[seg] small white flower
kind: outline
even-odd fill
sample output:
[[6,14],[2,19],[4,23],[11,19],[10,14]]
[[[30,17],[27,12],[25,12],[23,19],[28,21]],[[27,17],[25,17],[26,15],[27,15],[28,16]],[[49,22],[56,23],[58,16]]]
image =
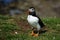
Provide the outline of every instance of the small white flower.
[[16,31],[15,34],[18,34]]

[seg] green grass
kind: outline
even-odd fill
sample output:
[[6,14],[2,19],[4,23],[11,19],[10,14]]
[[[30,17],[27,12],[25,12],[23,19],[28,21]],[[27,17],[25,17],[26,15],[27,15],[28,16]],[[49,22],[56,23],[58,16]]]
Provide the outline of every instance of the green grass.
[[[13,20],[10,19],[12,18],[8,16],[4,16],[0,15],[0,40],[60,40],[60,18],[49,18],[51,17],[47,18],[41,18],[45,25],[46,23],[47,26],[49,31],[48,31],[45,33],[40,34],[40,36],[38,37],[33,37],[29,35],[31,30],[27,30],[27,33],[26,31],[22,31],[22,28],[21,30],[20,26],[18,26],[16,22]],[[21,22],[21,20],[26,21],[26,17],[27,16],[21,16],[18,18]],[[17,32],[17,34],[14,33]],[[24,22],[23,21],[23,23],[24,23]],[[26,23],[27,23],[28,22],[26,22]],[[22,27],[23,26],[21,26],[21,27]]]

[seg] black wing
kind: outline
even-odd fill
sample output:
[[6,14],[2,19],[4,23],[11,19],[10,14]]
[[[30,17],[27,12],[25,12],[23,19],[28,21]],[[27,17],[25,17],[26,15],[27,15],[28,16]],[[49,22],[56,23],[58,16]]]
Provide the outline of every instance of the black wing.
[[29,14],[36,17],[40,20],[38,22],[41,27],[44,27],[45,26],[41,19],[36,15],[36,12],[31,13]]
[[41,28],[45,26],[41,19],[37,16],[37,18],[40,20],[38,22],[41,27]]

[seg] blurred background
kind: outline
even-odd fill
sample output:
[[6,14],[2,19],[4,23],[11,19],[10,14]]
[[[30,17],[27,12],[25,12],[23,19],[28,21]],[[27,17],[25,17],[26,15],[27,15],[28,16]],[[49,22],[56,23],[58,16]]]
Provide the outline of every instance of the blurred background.
[[[0,0],[0,40],[60,40],[60,0]],[[32,27],[28,24],[27,19],[27,9],[32,6],[35,7],[36,11],[36,13],[40,18],[41,16],[41,19],[46,26],[47,26],[48,30],[46,33],[42,33],[39,37],[34,37],[30,36],[31,28]]]
[[60,17],[60,0],[0,0],[0,14],[4,14],[5,16],[5,14],[14,15],[15,13],[19,14],[23,14],[28,8],[32,6],[36,8],[37,15],[43,17]]

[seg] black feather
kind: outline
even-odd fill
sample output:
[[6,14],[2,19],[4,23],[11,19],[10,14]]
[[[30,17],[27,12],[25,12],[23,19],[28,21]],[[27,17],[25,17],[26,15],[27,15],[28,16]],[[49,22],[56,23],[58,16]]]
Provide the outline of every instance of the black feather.
[[29,12],[29,15],[31,15],[36,17],[40,20],[38,22],[41,27],[41,28],[45,26],[41,19],[37,16],[35,11],[33,12]]

